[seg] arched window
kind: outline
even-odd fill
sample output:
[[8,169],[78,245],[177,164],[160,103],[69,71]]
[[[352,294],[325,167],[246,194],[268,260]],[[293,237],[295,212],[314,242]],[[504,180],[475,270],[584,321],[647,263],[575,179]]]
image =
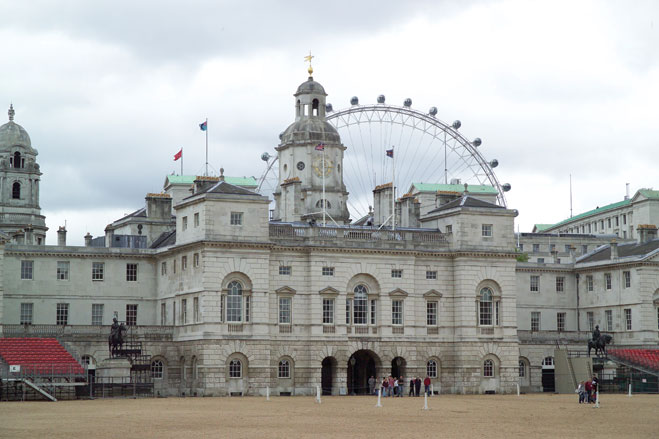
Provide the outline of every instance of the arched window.
[[14,168],[21,168],[22,166],[21,154],[18,151],[14,153],[14,161],[13,159]]
[[526,365],[524,361],[523,360],[519,360],[519,377],[522,378],[526,376]]
[[152,378],[157,379],[162,379],[163,377],[163,369],[164,371],[163,362],[160,360],[156,359],[151,362],[151,372]]
[[493,319],[493,310],[492,293],[489,288],[483,288],[480,293],[479,318],[479,325],[492,325]]
[[324,203],[327,209],[331,209],[331,204],[329,201],[320,199],[322,200],[320,200],[317,201],[316,206],[318,208],[322,208]]
[[12,198],[15,199],[20,199],[21,186],[19,182],[14,182],[12,188]]
[[427,363],[427,373],[428,377],[433,378],[437,378],[437,362],[434,360],[429,360]]
[[290,378],[290,364],[288,360],[284,359],[279,362],[278,371],[278,377],[281,378]]
[[483,376],[486,377],[494,377],[494,361],[490,359],[486,359],[483,364]]
[[313,99],[312,104],[312,115],[314,116],[318,116],[319,114],[319,103],[318,99]]
[[94,365],[94,361],[92,357],[89,355],[83,355],[81,358],[81,362],[86,365],[88,366],[92,366]]
[[359,284],[354,289],[354,324],[360,324],[364,325],[367,324],[367,310],[368,306],[367,291],[366,286]]
[[227,307],[227,322],[242,322],[242,310],[243,288],[241,283],[237,281],[233,281],[228,284]]
[[230,378],[241,378],[242,376],[242,363],[237,359],[232,359],[229,364],[229,374]]

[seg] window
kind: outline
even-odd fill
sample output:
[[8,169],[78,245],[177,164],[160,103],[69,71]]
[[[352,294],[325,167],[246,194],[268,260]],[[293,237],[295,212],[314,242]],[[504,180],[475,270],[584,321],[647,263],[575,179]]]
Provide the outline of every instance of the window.
[[367,308],[368,304],[367,295],[367,290],[365,286],[360,284],[354,288],[354,316],[353,320],[354,324],[359,325],[363,325],[367,324]]
[[571,251],[571,246],[570,244],[566,244],[565,247],[565,252],[568,253]]
[[187,256],[182,256],[181,261],[181,270],[184,271],[187,269]]
[[452,225],[446,225],[445,228],[445,233],[447,234],[451,234],[452,232]]
[[427,376],[431,378],[437,378],[437,362],[434,360],[429,360],[427,363]]
[[167,324],[166,311],[166,305],[165,303],[161,303],[161,325],[163,325],[163,326]]
[[519,376],[520,378],[524,378],[526,375],[526,366],[524,361],[520,359],[518,364],[519,366]]
[[627,331],[631,331],[632,329],[632,310],[630,309],[624,309],[624,314],[625,318],[626,328]]
[[488,359],[484,361],[483,366],[483,376],[486,377],[494,377],[494,364],[493,360],[489,359]]
[[137,281],[137,264],[133,263],[129,263],[127,264],[126,265],[126,281],[133,282]]
[[177,271],[177,264],[176,264],[177,262],[175,258],[172,262],[172,267],[174,275]]
[[19,182],[14,182],[12,186],[12,199],[20,199],[21,186]]
[[485,237],[492,237],[492,233],[493,225],[491,224],[483,224],[482,227],[482,236]]
[[243,219],[243,213],[241,212],[231,212],[230,220],[230,224],[233,225],[242,225]]
[[557,313],[557,331],[562,332],[566,331],[565,330],[565,323],[566,313],[564,312],[561,312]]
[[592,292],[593,290],[593,276],[591,275],[587,275],[586,277],[587,291]]
[[246,296],[245,299],[245,322],[249,322],[250,320],[250,303],[251,296]]
[[392,269],[391,272],[391,277],[394,278],[402,278],[402,270],[398,269]]
[[426,279],[429,280],[436,280],[437,278],[437,271],[426,271]]
[[608,228],[611,228],[611,218],[607,218],[607,224]]
[[540,245],[538,244],[533,244],[533,253],[538,253],[540,250]]
[[610,310],[605,310],[606,329],[607,331],[611,331],[613,330],[613,326],[612,311]]
[[615,219],[615,226],[618,227],[619,225],[619,217],[618,216],[614,217]]
[[186,216],[182,217],[182,229],[183,231],[187,230],[188,222],[188,218],[189,217]]
[[161,360],[153,360],[151,364],[151,372],[152,378],[157,379],[162,379],[163,377],[163,364]]
[[30,260],[24,260],[22,261],[21,262],[21,279],[26,280],[32,280],[33,278],[33,268],[34,262]]
[[21,303],[20,308],[20,325],[31,325],[33,322],[33,303]]
[[401,300],[393,300],[392,303],[392,324],[395,325],[402,325],[403,323],[403,301]]
[[70,262],[66,261],[57,261],[57,263],[56,276],[57,280],[68,280],[69,276]]
[[550,252],[552,252],[556,251],[556,247],[555,244],[550,244]]
[[199,267],[199,253],[194,253],[193,256],[193,267],[195,267],[195,268]]
[[438,322],[438,302],[436,301],[428,301],[427,304],[427,325],[430,326],[436,326]]
[[593,231],[597,231],[597,222],[595,222],[597,221],[593,222]]
[[322,275],[325,276],[334,276],[334,267],[322,267]]
[[540,319],[541,315],[540,312],[531,312],[531,331],[532,331],[536,332],[540,330]]
[[167,263],[163,261],[161,264],[161,275],[163,276],[167,274]]
[[59,325],[67,325],[68,323],[68,318],[69,304],[67,303],[58,303],[56,306],[56,324]]
[[605,282],[606,290],[610,290],[612,286],[611,278],[611,274],[609,273],[605,273],[604,278],[605,276]]
[[604,220],[602,220],[604,219],[600,220],[600,228],[603,232],[604,230]]
[[194,226],[195,228],[199,226],[199,213],[194,213]]
[[290,276],[292,272],[292,267],[290,266],[279,266],[279,275],[286,275]]
[[237,281],[233,281],[228,285],[227,306],[227,322],[242,322],[242,295],[243,289],[241,284]]
[[557,276],[556,279],[556,292],[564,292],[564,282],[565,278],[561,276]]
[[126,325],[130,326],[134,326],[137,325],[137,311],[138,305],[136,304],[127,304],[126,307]]
[[493,298],[493,294],[491,289],[486,287],[482,289],[480,293],[479,308],[479,324],[482,326],[489,326],[493,325],[493,321],[496,320],[498,325],[498,306],[496,307],[497,313],[496,319],[493,319],[494,313]]
[[522,252],[523,252],[524,246],[524,244],[523,243],[519,243],[518,246],[519,251]]
[[199,322],[199,299],[198,297],[194,297],[193,300],[193,321],[196,322],[194,323]]
[[278,378],[286,379],[290,378],[290,364],[288,360],[284,359],[279,362],[278,369]]
[[373,298],[370,302],[370,324],[372,325],[376,325],[376,300],[374,299]]
[[230,378],[241,378],[242,376],[242,364],[239,360],[235,359],[234,359],[230,361],[229,368],[229,374]]
[[351,322],[351,317],[350,319],[351,313],[352,300],[348,299],[346,301],[346,323],[348,326]]
[[586,245],[582,245],[582,253],[585,254],[588,252],[588,246]]
[[172,302],[172,314],[173,324],[176,325],[176,301]]
[[103,281],[104,279],[104,263],[102,262],[93,262],[92,265],[92,281]]
[[323,324],[334,324],[334,299],[323,298]]
[[546,263],[545,262],[545,258],[543,258],[539,257],[538,259],[537,257],[537,263],[542,264]]
[[588,329],[591,333],[594,329],[594,313],[592,312],[587,312],[587,324],[589,329]]
[[183,299],[181,300],[180,313],[180,318],[181,324],[187,324],[187,299]]
[[279,297],[279,324],[287,325],[291,324],[291,297]]
[[630,288],[631,284],[631,275],[630,271],[623,271],[624,284],[624,288]]
[[539,276],[537,275],[531,275],[530,278],[530,291],[533,292],[539,292]]
[[92,304],[92,319],[91,324],[96,326],[100,326],[103,325],[104,304]]

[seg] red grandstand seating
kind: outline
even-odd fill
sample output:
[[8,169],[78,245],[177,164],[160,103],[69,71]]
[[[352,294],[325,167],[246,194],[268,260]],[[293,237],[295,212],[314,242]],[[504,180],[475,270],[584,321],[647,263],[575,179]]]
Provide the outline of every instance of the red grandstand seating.
[[84,374],[84,369],[56,339],[52,338],[0,338],[0,358],[9,365],[20,365],[23,373],[33,373],[39,375],[59,375]]
[[655,370],[659,370],[659,349],[610,349],[609,354],[631,364],[643,367],[647,369]]

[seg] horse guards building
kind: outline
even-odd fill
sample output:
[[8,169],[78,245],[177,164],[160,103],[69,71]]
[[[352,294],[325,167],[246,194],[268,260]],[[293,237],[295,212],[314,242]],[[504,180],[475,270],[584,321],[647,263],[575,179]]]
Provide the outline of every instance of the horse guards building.
[[[310,76],[295,92],[295,121],[282,133],[278,147],[279,184],[274,195],[277,209],[269,213],[269,198],[256,193],[253,179],[167,175],[162,193],[147,193],[144,207],[108,225],[102,237],[85,236],[85,246],[66,246],[66,229],[59,226],[57,246],[45,245],[46,223],[39,206],[40,167],[28,133],[14,121],[14,108],[9,109],[9,122],[0,127],[0,337],[55,336],[92,371],[108,362],[108,335],[113,316],[124,322],[141,345],[156,391],[162,395],[259,395],[268,387],[273,394],[315,394],[318,385],[328,394],[364,393],[369,376],[431,377],[435,391],[446,393],[504,393],[548,390],[556,344],[583,349],[595,325],[614,337],[615,345],[656,347],[659,343],[659,191],[644,188],[621,201],[574,217],[554,225],[537,225],[533,233],[514,234],[515,211],[496,204],[491,192],[446,185],[415,185],[396,204],[398,225],[379,228],[390,211],[391,184],[374,188],[374,212],[367,226],[350,224],[341,164],[346,147],[325,117],[325,89]],[[322,207],[340,225],[321,225]],[[317,144],[323,143],[327,166],[318,161]]]

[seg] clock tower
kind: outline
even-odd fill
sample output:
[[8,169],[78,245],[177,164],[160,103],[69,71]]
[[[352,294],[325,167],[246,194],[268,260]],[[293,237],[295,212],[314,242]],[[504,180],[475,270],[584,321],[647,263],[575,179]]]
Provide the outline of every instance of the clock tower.
[[313,71],[309,66],[309,79],[300,85],[295,94],[295,120],[280,136],[281,143],[277,146],[279,170],[279,183],[274,195],[276,203],[275,219],[288,222],[315,220],[320,224],[325,210],[327,224],[336,223],[340,225],[349,223],[347,204],[348,193],[343,182],[343,155],[346,148],[341,142],[339,134],[333,126],[326,121],[326,94],[322,85],[314,80],[311,75]]

